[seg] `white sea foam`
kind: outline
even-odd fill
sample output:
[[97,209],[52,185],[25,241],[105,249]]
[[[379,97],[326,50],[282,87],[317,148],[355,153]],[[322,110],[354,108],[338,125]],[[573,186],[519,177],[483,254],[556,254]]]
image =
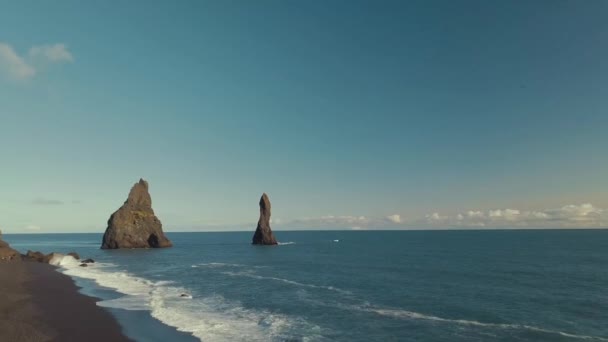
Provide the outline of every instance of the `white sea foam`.
[[231,263],[209,262],[211,263],[203,263],[192,265],[190,266],[193,268],[200,268],[198,267],[207,268],[265,268],[269,266],[254,265],[250,265]]
[[356,311],[372,313],[383,316],[397,319],[408,320],[423,320],[453,324],[510,330],[525,330],[568,337],[574,339],[578,339],[594,341],[604,341],[608,342],[608,338],[596,336],[581,335],[523,324],[493,323],[474,321],[476,320],[453,319],[440,317],[407,310],[375,306],[366,301],[359,305],[342,303],[342,302],[323,301],[308,297],[303,297],[307,301],[315,305],[332,307],[351,312]]
[[[153,281],[132,275],[124,271],[116,271],[116,265],[101,263],[88,264],[88,267],[80,267],[80,262],[70,256],[57,254],[51,259],[50,263],[61,267],[62,272],[71,276],[93,280],[100,285],[123,294],[120,298],[98,302],[98,306],[128,310],[149,310],[152,316],[164,323],[175,327],[180,331],[187,332],[204,341],[261,341],[290,339],[289,330],[320,331],[319,326],[313,326],[302,319],[274,313],[263,310],[254,310],[243,307],[238,303],[227,301],[221,296],[202,297],[180,296],[191,292],[176,285],[170,281]],[[318,305],[332,305],[350,311],[362,311],[396,319],[413,320],[425,320],[453,324],[511,330],[525,330],[557,335],[570,338],[594,341],[608,341],[608,338],[595,336],[581,335],[523,324],[493,323],[470,320],[447,318],[399,309],[373,306],[367,303],[360,305],[351,305],[336,303],[319,302]],[[226,275],[247,277],[256,279],[278,281],[300,287],[317,288],[350,294],[350,292],[333,287],[303,283],[283,278],[262,276],[249,272],[221,272]],[[244,267],[247,265],[213,263],[208,263],[217,267]],[[306,340],[315,340],[319,335],[308,335]]]
[[115,299],[101,301],[96,304],[99,306],[110,308],[114,308],[126,310],[150,310],[152,309],[149,302],[148,297],[143,295],[139,296],[135,295],[128,295],[130,296],[125,296]]
[[327,286],[303,283],[283,278],[266,276],[262,276],[251,272],[236,272],[226,271],[221,273],[226,275],[238,277],[246,277],[254,279],[263,280],[270,280],[277,281],[297,286],[313,288],[322,289],[333,291],[341,293],[348,295],[352,295],[352,292],[345,290],[340,289],[332,286]]
[[213,268],[232,267],[250,267],[250,266],[242,264],[229,263],[211,262],[209,263],[201,263],[196,265],[196,266],[203,267]]
[[[188,290],[180,287],[169,281],[153,281],[132,275],[124,271],[116,271],[116,266],[111,264],[97,263],[91,264],[87,267],[80,267],[78,261],[73,258],[65,256],[58,256],[54,263],[61,267],[62,272],[70,276],[94,280],[98,284],[124,295],[120,298],[98,302],[98,306],[128,310],[149,310],[153,317],[166,324],[174,327],[180,331],[187,332],[204,341],[262,341],[291,339],[290,331],[313,331],[318,328],[299,318],[274,313],[263,310],[254,310],[243,307],[237,302],[228,301],[219,295],[208,297],[191,296]],[[181,296],[188,293],[187,297]]]
[[278,242],[278,245],[291,245],[295,244],[295,242]]
[[382,308],[364,307],[356,307],[356,309],[364,311],[371,312],[384,316],[401,319],[410,319],[427,320],[465,325],[495,328],[502,329],[523,330],[527,330],[551,334],[555,334],[570,338],[590,340],[601,341],[608,341],[608,339],[602,337],[582,335],[573,334],[560,331],[547,329],[523,324],[490,323],[476,321],[472,320],[452,319],[444,318],[405,310]]
[[63,262],[63,264],[78,265],[81,263],[73,257],[69,255],[65,255],[58,253],[54,253],[52,258],[49,260],[49,264],[57,266],[60,266]]

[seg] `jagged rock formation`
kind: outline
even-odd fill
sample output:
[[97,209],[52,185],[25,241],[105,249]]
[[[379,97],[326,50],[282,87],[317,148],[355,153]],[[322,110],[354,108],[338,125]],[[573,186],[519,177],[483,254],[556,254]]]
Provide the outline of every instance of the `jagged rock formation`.
[[4,241],[0,239],[0,262],[15,261],[21,260],[21,256],[20,253],[10,247],[9,244]]
[[71,252],[66,255],[71,256],[77,260],[81,259],[80,258],[79,254],[75,252]]
[[[22,260],[43,263],[50,263],[54,259],[56,260],[64,257],[65,255],[61,253],[57,253],[53,252],[45,255],[41,252],[28,250],[26,254],[21,255]],[[71,256],[77,260],[79,259],[78,254],[74,252],[71,252],[66,255]]]
[[271,204],[268,197],[266,193],[264,193],[261,198],[259,203],[260,209],[260,215],[257,227],[254,235],[252,240],[252,244],[259,245],[278,245],[270,226],[271,208]]
[[121,207],[111,215],[108,221],[108,225],[103,238],[101,248],[106,249],[131,248],[154,248],[171,247],[172,243],[167,239],[162,230],[162,225],[159,219],[155,215],[151,205],[152,203],[150,195],[148,191],[148,184],[145,180],[141,179],[132,187],[127,199]]
[[44,262],[48,262],[52,256],[48,255],[48,256],[38,251],[34,252],[35,251],[28,250],[26,254],[22,256],[24,260],[30,261],[43,263]]

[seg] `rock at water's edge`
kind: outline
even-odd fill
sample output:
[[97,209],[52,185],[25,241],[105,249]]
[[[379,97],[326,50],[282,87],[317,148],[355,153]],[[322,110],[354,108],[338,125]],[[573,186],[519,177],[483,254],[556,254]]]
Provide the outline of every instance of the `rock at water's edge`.
[[252,244],[257,245],[278,245],[270,226],[271,208],[271,204],[268,197],[266,193],[264,193],[261,198],[259,203],[260,209],[260,215],[257,227],[254,235],[252,240]]
[[[46,261],[44,260],[48,257],[42,253],[38,251],[34,252],[35,251],[28,250],[26,254],[22,256],[23,260],[38,262],[42,263]],[[50,256],[48,259],[50,260]]]
[[80,256],[75,252],[71,252],[66,255],[71,256],[77,260],[81,259],[80,258]]
[[12,261],[16,261],[21,260],[21,257],[20,253],[10,247],[9,244],[4,241],[0,239],[0,262]]
[[148,184],[145,180],[141,179],[132,187],[127,199],[121,207],[111,215],[108,221],[108,225],[102,240],[101,249],[136,248],[157,248],[170,247],[173,245],[162,230],[162,225],[159,219],[155,216],[152,206],[151,196],[148,191]]
[[[44,263],[50,264],[51,262],[56,265],[58,264],[65,255],[61,253],[57,253],[53,252],[45,255],[41,252],[28,250],[26,254],[20,255],[20,259],[24,261]],[[79,255],[75,252],[71,252],[66,255],[71,256],[77,260],[79,259]],[[94,262],[92,259],[87,259],[81,262],[83,263]]]
[[[61,253],[52,252],[52,253],[46,255],[43,261],[44,263],[48,263],[50,264],[52,260],[56,259],[55,263],[58,263],[65,255]],[[57,260],[58,259],[60,260]]]

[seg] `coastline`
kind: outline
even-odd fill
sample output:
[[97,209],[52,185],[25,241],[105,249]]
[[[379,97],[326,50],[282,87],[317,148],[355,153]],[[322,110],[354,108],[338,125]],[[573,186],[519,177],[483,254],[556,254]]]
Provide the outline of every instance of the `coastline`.
[[107,311],[96,305],[97,299],[80,293],[73,279],[57,271],[54,265],[23,261],[0,263],[0,341],[72,341],[85,340],[91,342],[100,341],[133,341],[123,334],[122,329],[117,320]]

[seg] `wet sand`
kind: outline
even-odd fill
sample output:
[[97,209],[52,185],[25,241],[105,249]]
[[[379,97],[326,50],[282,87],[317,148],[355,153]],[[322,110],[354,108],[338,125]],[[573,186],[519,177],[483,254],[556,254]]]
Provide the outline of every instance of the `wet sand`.
[[56,271],[54,267],[48,264],[20,261],[0,263],[0,341],[85,341],[89,342],[126,341],[132,341],[123,335],[121,327],[109,312],[96,305],[96,299],[79,293],[78,288],[70,277]]

